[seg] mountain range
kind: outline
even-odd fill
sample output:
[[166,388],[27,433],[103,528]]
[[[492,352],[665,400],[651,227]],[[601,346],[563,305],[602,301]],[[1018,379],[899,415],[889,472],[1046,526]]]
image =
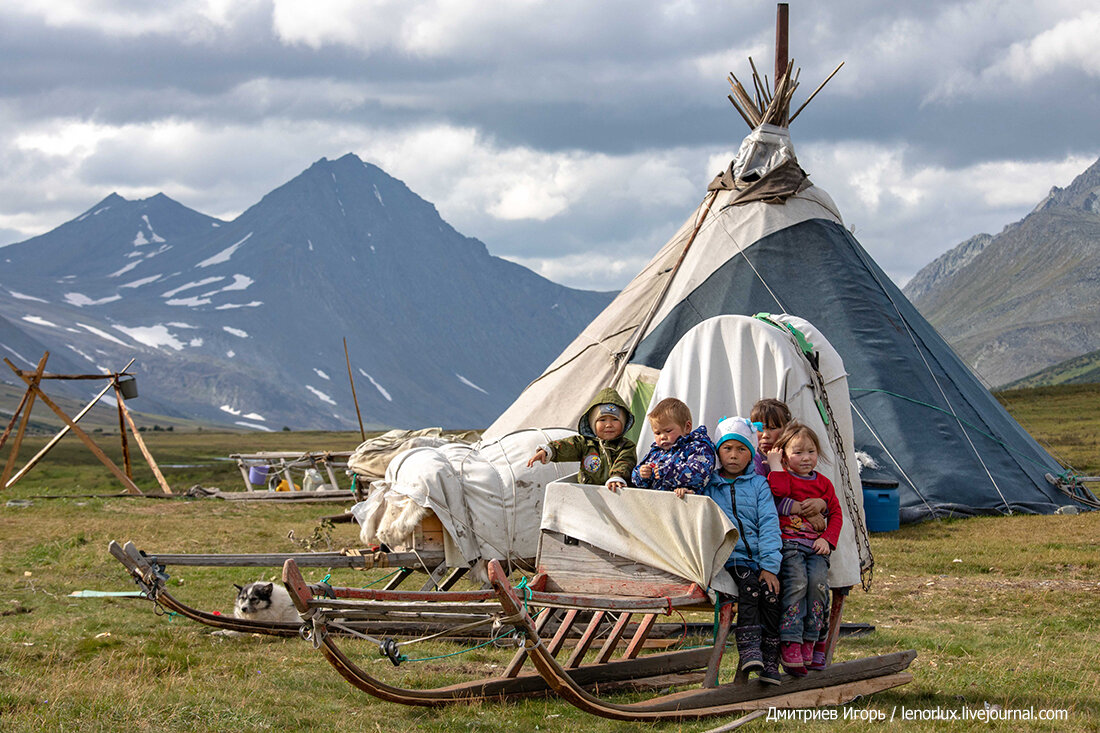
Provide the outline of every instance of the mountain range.
[[44,350],[50,350],[49,373],[114,372],[135,356],[142,410],[260,429],[351,429],[358,426],[342,340],[346,339],[362,421],[367,428],[435,426],[476,429],[490,423],[614,296],[564,287],[490,253],[481,241],[462,235],[441,218],[435,207],[379,168],[349,154],[335,160],[321,159],[229,222],[207,216],[160,194],[133,202],[113,193],[74,219],[45,234],[0,249],[0,349],[21,368],[33,368]]
[[1001,386],[1080,355],[1100,349],[1100,159],[1063,188],[1056,187],[1023,219],[1007,226],[998,235],[981,234],[967,240],[925,266],[902,290],[944,337],[990,386]]

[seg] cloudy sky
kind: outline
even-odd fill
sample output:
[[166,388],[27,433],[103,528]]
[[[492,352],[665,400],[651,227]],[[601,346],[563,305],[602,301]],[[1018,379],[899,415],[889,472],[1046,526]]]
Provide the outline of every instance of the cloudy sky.
[[[630,279],[701,201],[708,181],[728,163],[748,129],[727,101],[727,72],[749,79],[748,56],[772,76],[776,4],[751,0],[603,0],[202,0],[150,3],[139,0],[0,1],[0,245],[20,241],[67,222],[113,191],[133,200],[160,192],[209,215],[232,218],[318,159],[352,152],[409,184],[462,233],[484,240],[491,251],[571,286],[616,290]],[[1099,157],[1100,11],[1095,2],[1002,0],[894,2],[793,0],[790,4],[791,56],[802,70],[796,106],[843,60],[844,68],[791,126],[801,166],[834,197],[861,242],[899,284],[940,253],[978,232],[996,233],[1028,212],[1055,185],[1064,186]]]

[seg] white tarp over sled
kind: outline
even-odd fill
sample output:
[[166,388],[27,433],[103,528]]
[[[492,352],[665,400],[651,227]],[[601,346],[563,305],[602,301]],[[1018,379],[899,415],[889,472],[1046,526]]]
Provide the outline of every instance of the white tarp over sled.
[[407,542],[430,509],[443,524],[447,566],[480,568],[491,558],[511,565],[532,559],[536,556],[544,490],[548,483],[577,473],[578,463],[537,463],[529,469],[526,464],[540,444],[576,434],[573,430],[557,429],[517,431],[492,442],[474,444],[452,443],[431,447],[417,447],[399,454],[390,461],[383,480],[372,482],[368,499],[355,505],[351,510],[361,526],[360,537],[365,544],[399,545]]
[[673,493],[627,488],[612,492],[604,487],[556,481],[547,486],[541,528],[564,534],[591,544],[615,555],[659,569],[711,589],[736,596],[736,585],[723,567],[733,550],[738,536],[736,527],[709,497],[696,496],[676,497]]
[[[771,320],[792,325],[812,344],[812,351],[819,356],[819,382],[793,333],[755,317],[728,315],[705,320],[688,331],[671,350],[657,380],[651,405],[669,396],[681,399],[691,408],[696,425],[705,425],[712,436],[718,423],[724,416],[749,416],[753,403],[762,398],[776,398],[787,404],[794,418],[812,427],[823,445],[818,470],[832,481],[845,518],[838,547],[831,557],[829,581],[832,588],[859,585],[861,562],[866,568],[871,560],[864,520],[862,495],[853,443],[853,430],[844,362],[823,335],[808,321],[788,315],[772,315]],[[646,420],[639,441],[639,454],[644,454],[654,439]],[[817,404],[830,407],[833,425],[827,427]]]

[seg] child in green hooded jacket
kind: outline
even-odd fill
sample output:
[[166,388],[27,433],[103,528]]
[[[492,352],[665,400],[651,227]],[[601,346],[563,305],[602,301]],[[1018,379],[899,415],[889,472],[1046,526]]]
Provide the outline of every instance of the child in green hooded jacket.
[[580,435],[553,441],[540,447],[528,462],[529,468],[536,462],[580,462],[579,483],[586,484],[604,485],[612,491],[628,485],[628,479],[637,462],[635,443],[624,436],[633,423],[633,417],[626,403],[613,388],[604,388],[579,418],[577,429]]

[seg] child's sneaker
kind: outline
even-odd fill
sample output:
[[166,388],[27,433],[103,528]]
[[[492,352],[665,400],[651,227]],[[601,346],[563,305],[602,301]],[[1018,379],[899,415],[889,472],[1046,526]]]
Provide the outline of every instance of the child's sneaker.
[[804,665],[808,666],[812,663],[813,659],[814,642],[804,642],[800,646],[801,655]]
[[802,656],[801,644],[798,642],[784,642],[781,647],[781,660],[783,668],[790,674],[797,677],[805,676],[807,673]]
[[819,641],[813,645],[812,661],[806,666],[811,670],[821,670],[825,669],[827,665],[826,661],[827,653],[827,642],[823,641]]

